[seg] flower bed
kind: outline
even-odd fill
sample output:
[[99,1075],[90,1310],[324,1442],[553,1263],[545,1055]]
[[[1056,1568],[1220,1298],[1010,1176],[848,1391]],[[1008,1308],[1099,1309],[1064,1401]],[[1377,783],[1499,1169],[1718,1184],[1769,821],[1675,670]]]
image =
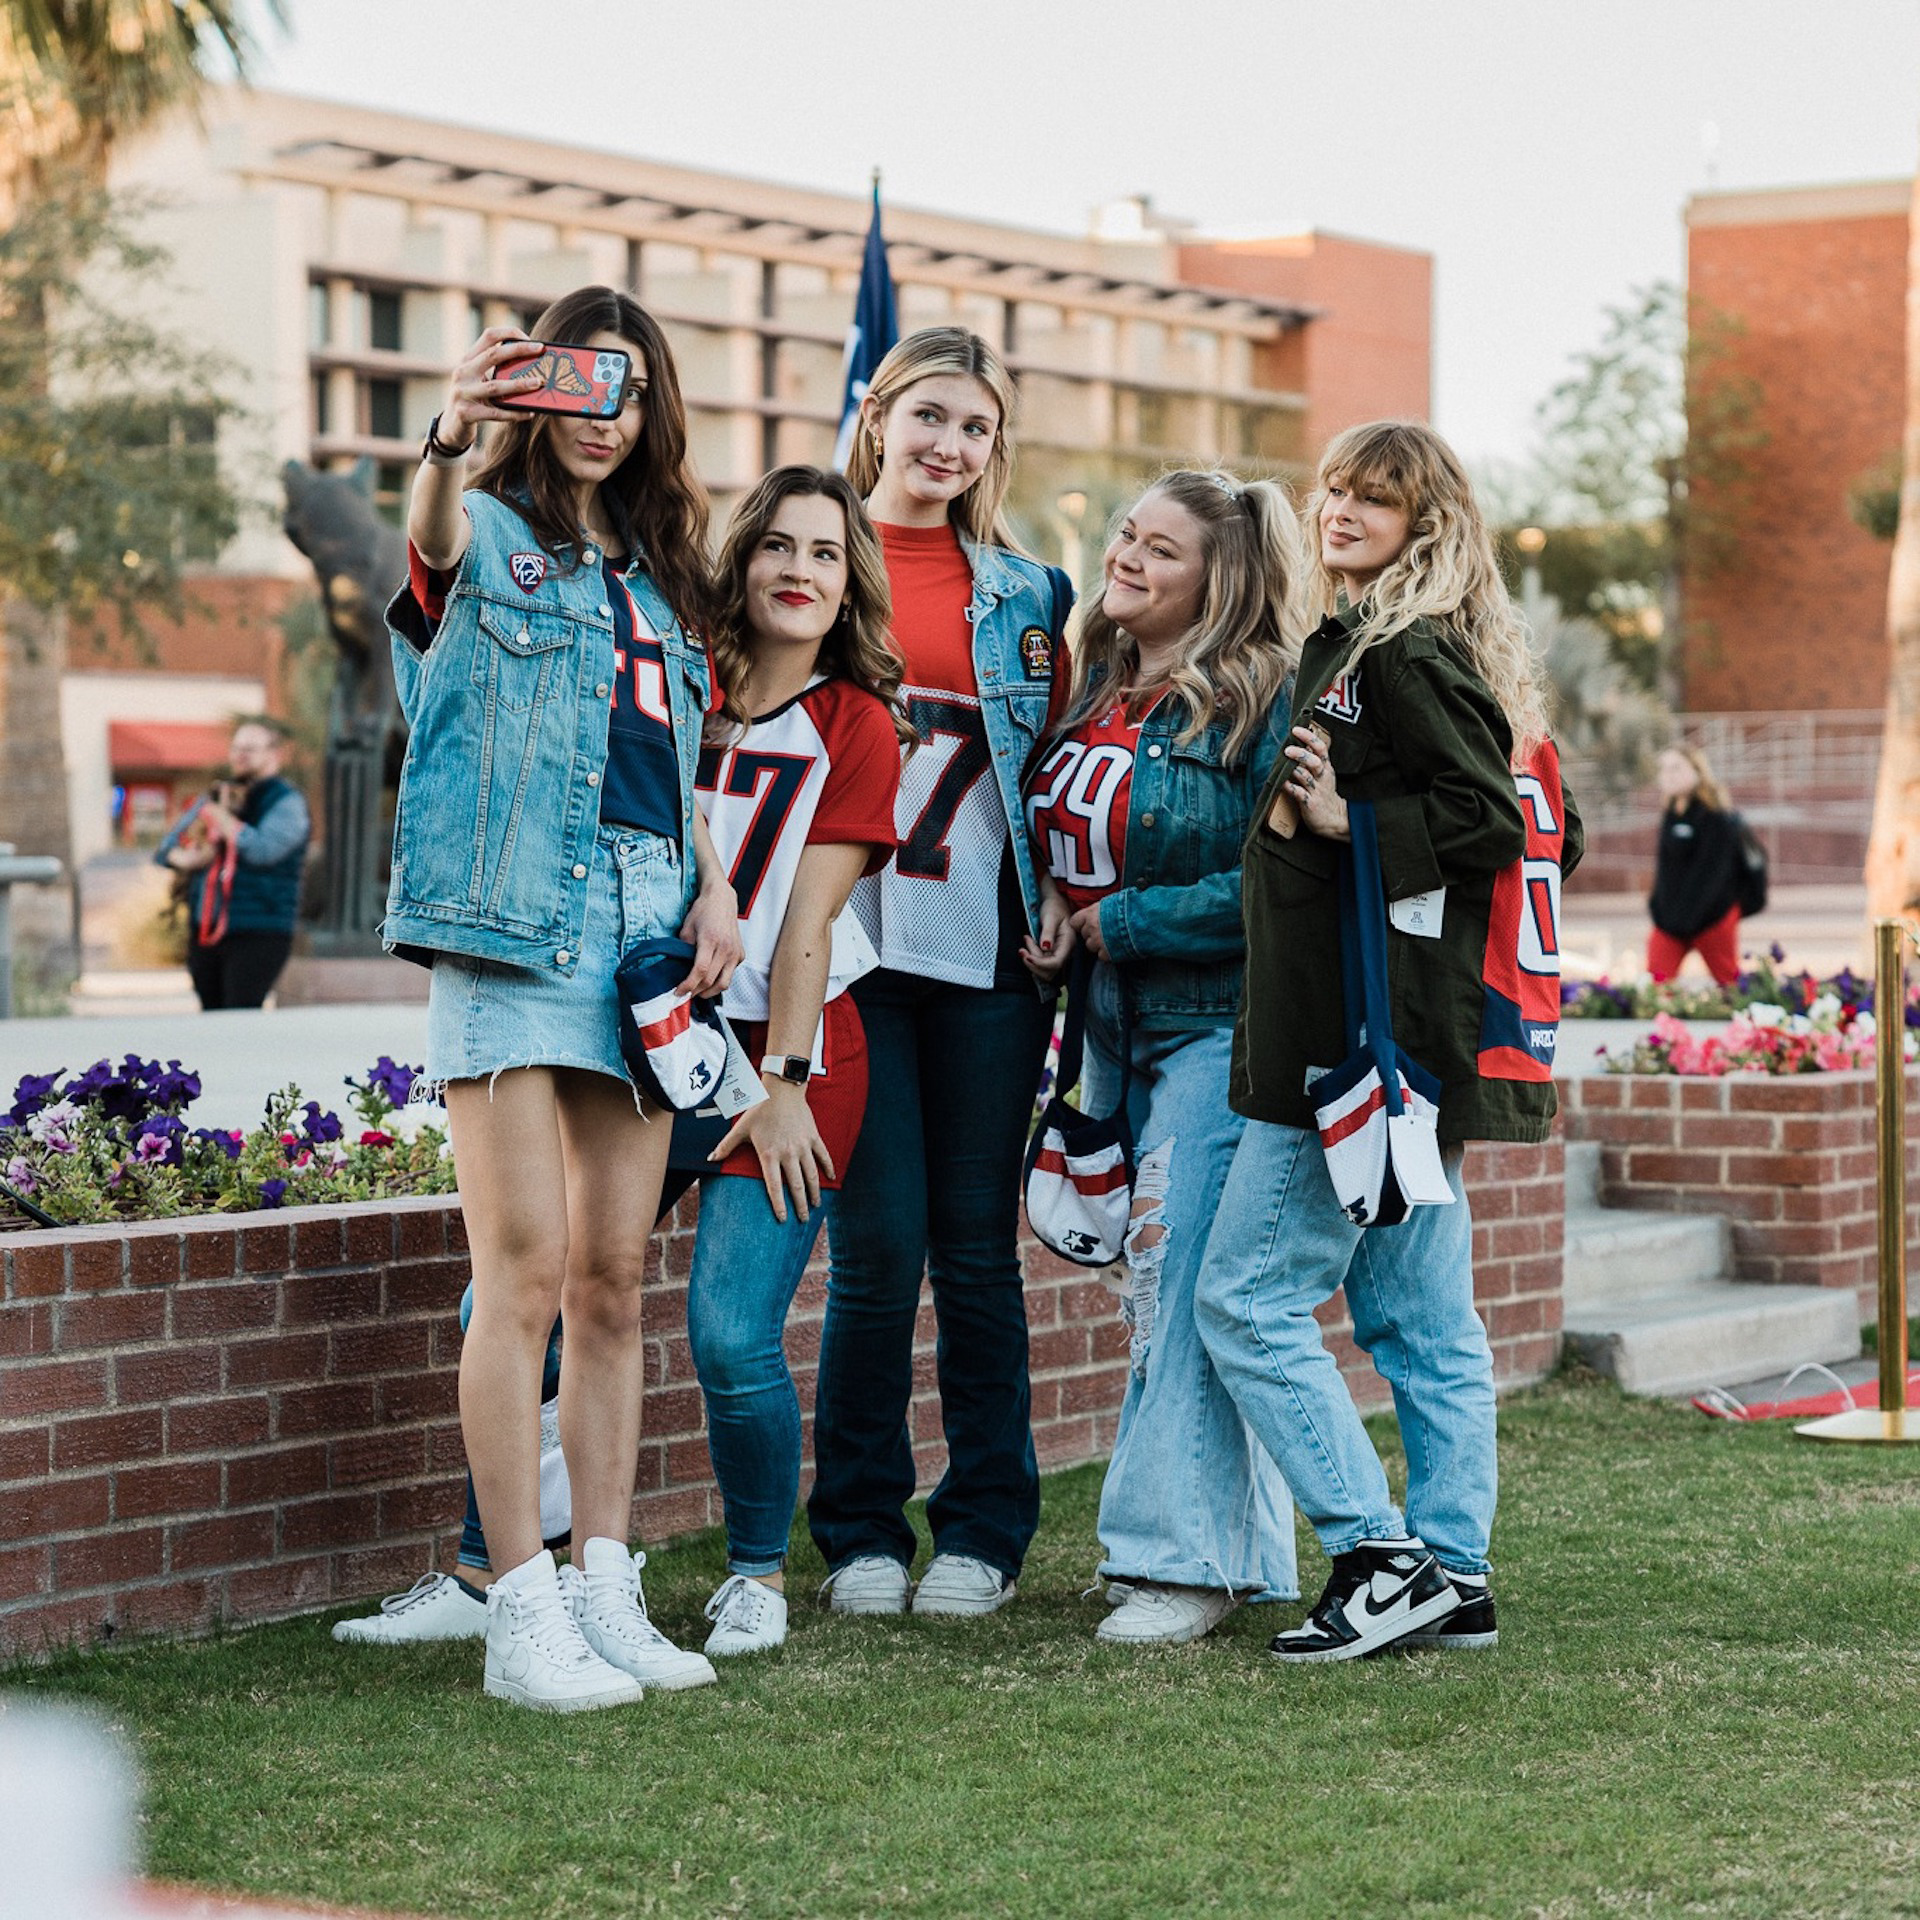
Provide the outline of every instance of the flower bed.
[[[1829,999],[1838,1003],[1846,1015],[1874,1011],[1874,982],[1845,968],[1825,978],[1785,967],[1785,953],[1776,943],[1765,958],[1739,975],[1731,986],[1678,980],[1657,983],[1647,974],[1627,981],[1564,981],[1562,988],[1562,1020],[1603,1019],[1652,1019],[1663,1014],[1685,1020],[1725,1020],[1746,1009],[1773,1008],[1788,1016],[1810,1014],[1816,1004]],[[1920,1027],[1920,986],[1908,990],[1905,1020],[1909,1028]]]
[[[1608,1055],[1608,1072],[1713,1077],[1735,1074],[1788,1075],[1855,1071],[1873,1065],[1877,1027],[1872,1011],[1847,1006],[1831,994],[1818,997],[1805,1013],[1790,1013],[1776,1005],[1752,1005],[1733,1016],[1724,1031],[1697,1033],[1670,1014],[1656,1017],[1648,1034],[1626,1049]],[[1920,1040],[1910,1027],[1901,1035],[1906,1058],[1914,1059]]]

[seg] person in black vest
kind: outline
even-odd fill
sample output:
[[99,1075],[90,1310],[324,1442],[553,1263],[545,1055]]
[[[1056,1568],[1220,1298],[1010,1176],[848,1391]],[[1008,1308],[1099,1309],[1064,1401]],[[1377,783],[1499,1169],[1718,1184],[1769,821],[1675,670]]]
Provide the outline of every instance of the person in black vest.
[[1649,901],[1648,971],[1657,983],[1673,979],[1689,950],[1698,951],[1716,982],[1725,987],[1739,976],[1743,862],[1741,824],[1701,749],[1686,742],[1667,746],[1657,762],[1657,780],[1662,809],[1654,881]]
[[187,966],[203,1010],[261,1007],[289,957],[298,910],[302,874],[311,835],[310,813],[302,792],[283,776],[291,736],[281,722],[261,715],[238,723],[229,746],[230,779],[217,783],[164,838],[155,860],[185,877],[190,933]]

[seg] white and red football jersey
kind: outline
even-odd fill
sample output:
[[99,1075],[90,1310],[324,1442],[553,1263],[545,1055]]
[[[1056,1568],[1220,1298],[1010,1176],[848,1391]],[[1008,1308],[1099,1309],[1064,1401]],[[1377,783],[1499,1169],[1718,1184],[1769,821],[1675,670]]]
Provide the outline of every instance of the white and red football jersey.
[[[719,857],[727,868],[738,900],[744,957],[720,1003],[730,1020],[767,1020],[771,966],[802,855],[808,843],[866,843],[873,851],[866,871],[877,872],[895,847],[895,800],[900,774],[899,741],[884,704],[845,679],[820,677],[788,703],[753,721],[731,744],[702,752],[695,789]],[[844,910],[835,924],[828,1002],[878,962],[851,913]]]
[[1116,702],[1059,739],[1048,751],[1027,787],[1026,822],[1047,870],[1073,908],[1080,910],[1119,888],[1124,865],[1134,766],[1146,713],[1130,718],[1125,702]]

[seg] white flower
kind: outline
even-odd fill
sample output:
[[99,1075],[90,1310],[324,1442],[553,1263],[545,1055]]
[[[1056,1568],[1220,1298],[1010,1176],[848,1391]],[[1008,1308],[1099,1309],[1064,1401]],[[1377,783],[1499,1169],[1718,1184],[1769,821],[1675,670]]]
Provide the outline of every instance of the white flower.
[[1850,1035],[1853,1039],[1862,1041],[1872,1038],[1877,1032],[1877,1025],[1874,1014],[1867,1010],[1862,1010],[1855,1017],[1851,1024]]
[[1754,1027],[1777,1028],[1784,1026],[1788,1017],[1784,1008],[1778,1005],[1765,1003],[1754,1003],[1745,1010],[1746,1018]]
[[1824,991],[1807,1007],[1807,1018],[1814,1028],[1826,1031],[1835,1030],[1843,1010],[1843,1004],[1837,995]]

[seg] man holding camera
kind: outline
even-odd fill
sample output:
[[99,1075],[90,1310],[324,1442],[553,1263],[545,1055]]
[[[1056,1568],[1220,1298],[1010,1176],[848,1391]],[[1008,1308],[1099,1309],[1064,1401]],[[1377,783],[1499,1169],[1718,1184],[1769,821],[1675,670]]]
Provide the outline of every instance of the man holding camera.
[[168,832],[155,859],[184,877],[190,930],[187,966],[203,1011],[261,1007],[289,956],[298,912],[301,878],[311,833],[310,813],[304,795],[282,775],[291,736],[281,722],[261,715],[238,723],[228,750],[232,779],[220,781]]

